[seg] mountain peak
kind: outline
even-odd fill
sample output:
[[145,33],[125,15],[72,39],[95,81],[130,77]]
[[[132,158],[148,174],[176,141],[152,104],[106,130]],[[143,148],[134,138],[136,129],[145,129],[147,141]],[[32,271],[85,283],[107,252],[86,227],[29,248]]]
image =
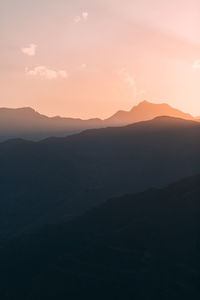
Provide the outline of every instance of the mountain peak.
[[145,100],[141,101],[138,105],[138,106],[143,105],[150,104],[154,104],[152,102]]
[[138,105],[133,107],[131,110],[135,109],[137,107],[141,107],[139,108],[144,107],[150,107],[148,106],[156,107],[160,106],[161,108],[161,106],[166,107],[170,107],[172,108],[169,104],[165,103],[154,103],[146,100],[142,100],[144,101],[141,101]]
[[166,116],[185,119],[190,120],[194,120],[193,116],[189,114],[183,112],[173,107],[166,103],[153,103],[146,100],[144,100],[137,105],[133,107],[130,111],[119,111],[114,115],[110,118],[109,117],[108,121],[110,124],[121,125],[126,125],[137,122],[150,120],[157,117],[162,116]]
[[17,108],[16,110],[30,112],[36,112],[36,110],[35,110],[31,107],[27,107],[29,106],[25,107]]
[[35,114],[40,114],[37,111],[30,107],[26,107],[14,108],[10,108],[2,107],[1,109],[0,107],[0,112],[8,113],[12,113],[14,114],[18,113]]

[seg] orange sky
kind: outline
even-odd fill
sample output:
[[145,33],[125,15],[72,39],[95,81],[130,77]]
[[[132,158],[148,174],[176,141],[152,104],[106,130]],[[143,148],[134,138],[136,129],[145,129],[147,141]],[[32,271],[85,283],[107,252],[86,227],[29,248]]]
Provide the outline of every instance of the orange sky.
[[59,0],[55,1],[47,0],[7,0],[0,3],[0,106],[13,107],[31,106],[42,113],[49,115],[57,115],[87,118],[94,117],[106,118],[121,108],[127,110],[140,101],[144,99],[157,103],[166,102],[185,111],[200,116],[200,0],[124,0],[77,0],[69,1]]

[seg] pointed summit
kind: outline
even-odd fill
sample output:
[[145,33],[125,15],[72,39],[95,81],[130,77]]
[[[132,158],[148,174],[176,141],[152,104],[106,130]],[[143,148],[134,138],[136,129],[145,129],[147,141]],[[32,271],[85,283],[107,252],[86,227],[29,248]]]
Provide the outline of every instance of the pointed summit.
[[154,104],[146,100],[144,100],[137,105],[139,106],[145,105],[148,104]]
[[81,119],[57,117],[46,117],[30,107],[26,107],[13,109],[9,108],[0,108],[0,142],[13,138],[21,138],[35,140],[40,140],[52,136],[60,137],[70,135],[87,129],[107,127],[123,126],[142,121],[152,120],[153,119],[160,116],[165,116],[190,120],[199,120],[192,116],[172,107],[165,103],[157,104],[144,100],[134,107],[129,111],[119,111],[115,114],[106,120],[96,119],[83,120]]
[[194,120],[194,117],[191,115],[183,112],[165,103],[157,104],[145,100],[141,102],[136,106],[135,106],[129,111],[119,111],[110,118],[106,120],[108,124],[113,125],[113,124],[118,125],[125,125],[137,122],[143,121],[150,120],[156,117],[162,116],[166,116],[185,119],[190,120]]

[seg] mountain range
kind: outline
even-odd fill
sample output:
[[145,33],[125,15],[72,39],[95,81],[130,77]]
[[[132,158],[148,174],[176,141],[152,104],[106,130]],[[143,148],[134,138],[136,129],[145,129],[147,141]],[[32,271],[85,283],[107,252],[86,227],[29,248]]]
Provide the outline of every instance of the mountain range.
[[123,127],[86,130],[81,133],[63,138],[51,138],[38,142],[27,141],[19,139],[8,141],[0,144],[0,218],[1,222],[0,233],[0,242],[40,227],[49,223],[53,224],[69,220],[110,197],[118,196],[127,193],[139,192],[151,187],[160,187],[186,176],[200,173],[200,122],[169,117],[158,117],[152,120],[137,123]]
[[[129,112],[119,112],[107,120],[96,119],[87,121],[45,117],[28,108],[16,110],[9,110],[9,118],[6,109],[0,111],[4,117],[0,118],[2,137],[0,149],[0,298],[8,300],[59,299],[97,299],[177,300],[200,299],[199,283],[200,279],[200,201],[200,174],[200,158],[200,123],[190,115],[178,111],[165,104],[154,104],[144,101]],[[94,128],[83,131],[88,126]]]
[[192,299],[196,300],[200,298],[199,282],[200,278],[200,190],[200,175],[190,177],[161,189],[152,188],[141,193],[125,195],[117,198],[113,198],[98,206],[72,221],[58,225],[50,226],[22,236],[9,243],[0,249],[0,262],[1,266],[0,275],[1,282],[0,295],[5,300],[58,299],[64,299],[77,300],[81,298],[86,299],[137,299],[144,300],[151,299],[158,300],[162,299],[185,300]]
[[80,132],[87,129],[96,128],[101,128],[111,126],[124,126],[129,124],[152,119],[158,116],[168,116],[186,119],[189,120],[196,120],[192,115],[183,112],[172,107],[167,104],[154,104],[147,101],[143,101],[138,105],[134,107],[129,111],[119,111],[109,118],[104,120],[98,119],[93,119],[85,120],[69,118],[55,117],[48,117],[37,112],[31,108],[22,108],[16,109],[0,108],[0,141],[3,141],[14,138],[20,138],[32,140],[40,140],[52,136],[61,137]]

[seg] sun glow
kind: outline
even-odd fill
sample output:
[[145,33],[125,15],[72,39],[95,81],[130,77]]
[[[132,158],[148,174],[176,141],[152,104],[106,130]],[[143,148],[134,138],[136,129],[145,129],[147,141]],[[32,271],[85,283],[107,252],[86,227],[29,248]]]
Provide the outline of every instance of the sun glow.
[[178,0],[172,1],[140,0],[134,1],[126,0],[126,5],[120,1],[109,0],[95,1],[87,0],[84,7],[76,0],[72,2],[58,0],[50,4],[46,0],[41,2],[20,0],[20,4],[16,1],[12,1],[13,10],[10,10],[11,0],[0,2],[1,37],[0,54],[1,69],[0,74],[0,91],[1,95],[0,106],[15,107],[30,106],[46,114],[87,118],[92,117],[108,117],[117,110],[122,109],[127,110],[145,98],[156,103],[165,102],[195,115],[200,115],[200,106],[199,102],[200,94],[199,86],[200,82],[200,3],[196,0],[188,1]]

